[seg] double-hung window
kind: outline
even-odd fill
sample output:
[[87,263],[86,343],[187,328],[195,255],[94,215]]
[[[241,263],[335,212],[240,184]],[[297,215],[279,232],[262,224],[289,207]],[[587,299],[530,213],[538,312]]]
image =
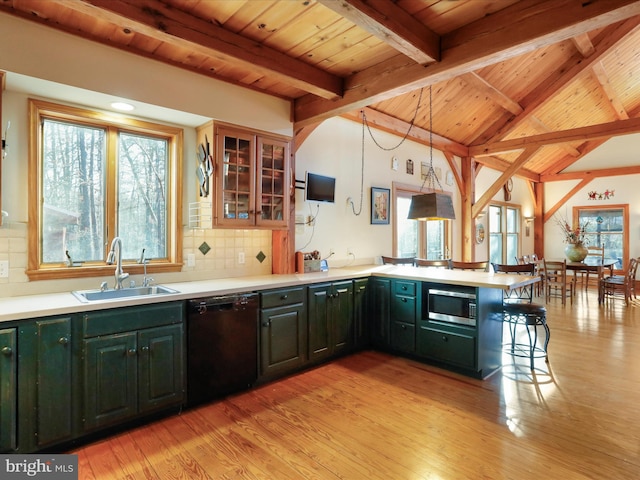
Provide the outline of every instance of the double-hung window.
[[520,211],[518,207],[503,205],[489,205],[489,257],[491,263],[506,264],[515,264],[518,256],[520,239]]
[[28,275],[33,279],[106,274],[105,263],[112,239],[117,236],[122,239],[122,259],[137,271],[143,248],[145,258],[150,259],[149,269],[157,271],[175,271],[181,268],[180,232],[181,216],[180,198],[181,186],[179,171],[182,129],[130,119],[112,117],[96,112],[34,100],[30,100],[31,143],[30,147],[29,264]]
[[604,258],[617,260],[616,269],[627,269],[629,254],[629,207],[626,203],[622,205],[590,206],[583,206],[573,207],[573,218],[577,220],[577,225],[586,225],[586,233],[585,238],[587,246],[598,247],[604,246]]
[[415,257],[433,260],[449,258],[450,249],[448,232],[449,226],[449,220],[434,220],[420,221],[407,219],[412,196],[421,193],[419,189],[412,186],[393,183],[393,200],[395,215],[393,215],[394,237],[394,256],[403,257]]

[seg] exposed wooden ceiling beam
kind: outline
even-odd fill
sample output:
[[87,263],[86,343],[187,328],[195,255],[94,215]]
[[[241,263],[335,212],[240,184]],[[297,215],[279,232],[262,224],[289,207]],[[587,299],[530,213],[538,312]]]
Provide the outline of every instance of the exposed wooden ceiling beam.
[[500,176],[484,193],[480,199],[472,206],[472,218],[475,218],[487,205],[504,185],[508,179],[512,176],[537,152],[540,147],[534,146],[525,149],[520,155]]
[[542,182],[560,181],[580,179],[590,179],[602,177],[631,175],[640,174],[640,165],[634,166],[620,167],[600,169],[580,171],[560,173],[549,175],[541,175],[540,177]]
[[[488,156],[474,159],[478,165],[488,167],[501,172],[506,171],[512,164],[496,157]],[[523,167],[513,174],[515,175],[534,182],[540,182],[540,175]]]
[[595,48],[588,34],[584,33],[573,37],[572,40],[577,49],[584,58],[588,57],[595,52]]
[[[396,135],[402,137],[406,136],[411,140],[428,146],[430,136],[429,131],[415,125],[411,126],[409,123],[373,109],[367,107],[357,111],[345,113],[341,117],[361,123],[362,121],[362,112],[364,112],[368,124],[379,129]],[[468,155],[468,147],[441,136],[433,133],[433,147],[444,152],[449,152],[460,157]]]
[[553,162],[553,164],[540,174],[543,175],[551,175],[556,174],[573,164],[579,159],[600,146],[607,141],[611,137],[607,137],[595,140],[591,140],[584,143],[578,148],[579,154],[578,156],[571,155],[567,155]]
[[626,21],[608,26],[595,38],[595,52],[586,58],[577,53],[568,60],[563,67],[557,69],[552,76],[541,81],[538,87],[531,90],[527,96],[521,100],[520,104],[524,107],[524,112],[504,123],[504,127],[495,133],[489,142],[496,141],[505,137],[515,130],[532,115],[535,111],[568,85],[573,82],[582,75],[590,74],[592,65],[598,62],[626,37],[637,29],[640,24],[640,18],[631,18]]
[[75,11],[108,21],[163,42],[169,42],[202,54],[220,59],[243,64],[255,71],[274,76],[289,84],[325,99],[333,99],[343,94],[343,82],[341,78],[252,40],[224,29],[219,26],[170,7],[160,0],[147,0],[143,3],[133,0],[48,0]]
[[614,89],[609,80],[609,77],[601,61],[595,63],[592,67],[593,72],[604,93],[607,97],[617,117],[621,120],[630,118],[625,108],[623,103],[618,94]]
[[364,0],[316,0],[321,4],[337,13],[378,38],[419,64],[425,64],[440,60],[440,37],[411,15],[393,2],[387,1],[372,2]]
[[623,120],[562,131],[553,132],[527,137],[518,138],[469,148],[469,155],[476,157],[480,157],[484,155],[493,155],[518,150],[532,146],[538,146],[551,145],[572,142],[580,142],[599,138],[625,135],[640,132],[640,118],[632,118],[634,119]]
[[524,0],[461,28],[443,37],[441,62],[425,66],[417,65],[403,55],[355,74],[346,80],[344,96],[334,101],[330,101],[310,95],[295,100],[294,113],[297,127],[361,108],[368,105],[502,61],[513,57],[640,14],[640,2],[632,0],[578,2],[570,0]]
[[514,115],[519,115],[524,110],[518,103],[491,84],[475,72],[470,72],[462,75],[461,78],[482,95],[485,95],[497,104]]

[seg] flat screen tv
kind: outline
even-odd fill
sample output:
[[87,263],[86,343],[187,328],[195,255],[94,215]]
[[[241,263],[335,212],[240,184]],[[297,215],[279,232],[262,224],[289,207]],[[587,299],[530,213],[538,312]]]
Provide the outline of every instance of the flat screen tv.
[[335,178],[320,175],[307,172],[306,177],[306,201],[328,202],[333,203],[335,195]]

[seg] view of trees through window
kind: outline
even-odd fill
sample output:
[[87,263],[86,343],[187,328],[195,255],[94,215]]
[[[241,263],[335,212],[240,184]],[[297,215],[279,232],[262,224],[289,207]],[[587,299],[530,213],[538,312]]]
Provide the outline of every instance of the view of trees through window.
[[[167,211],[168,143],[166,139],[45,118],[42,123],[42,204],[41,223],[42,231],[42,263],[58,263],[66,261],[67,250],[74,261],[87,262],[104,261],[108,244],[115,235],[123,238],[123,258],[132,259],[139,258],[143,247],[148,258],[163,258],[167,256]],[[115,136],[117,159],[110,158],[111,136]],[[117,218],[115,226],[109,227],[107,216],[111,209]]]

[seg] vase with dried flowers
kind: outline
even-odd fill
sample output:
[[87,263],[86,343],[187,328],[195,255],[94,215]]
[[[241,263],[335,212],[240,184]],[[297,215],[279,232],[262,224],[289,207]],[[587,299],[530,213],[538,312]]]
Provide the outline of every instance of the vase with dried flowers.
[[587,238],[586,239],[587,228],[589,221],[584,222],[575,227],[571,226],[566,219],[556,219],[556,222],[560,227],[564,237],[564,241],[567,245],[565,248],[565,254],[568,260],[572,262],[582,262],[586,257],[588,253],[588,249],[586,248]]

